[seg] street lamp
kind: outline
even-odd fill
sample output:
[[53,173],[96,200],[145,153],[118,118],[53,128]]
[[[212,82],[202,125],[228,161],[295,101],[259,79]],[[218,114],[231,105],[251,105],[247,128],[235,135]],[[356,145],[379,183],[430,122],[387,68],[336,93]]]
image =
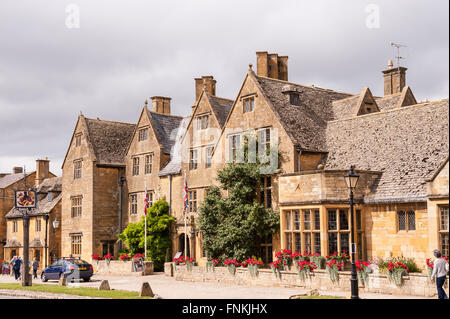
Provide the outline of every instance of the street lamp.
[[48,224],[49,216],[50,215],[46,214],[42,216],[45,222],[45,243],[44,247],[45,269],[48,265],[48,261],[47,257],[48,253]]
[[359,175],[354,172],[354,166],[352,165],[348,174],[344,176],[347,186],[350,192],[350,203],[351,225],[351,260],[352,264],[351,279],[350,278],[351,284],[351,299],[359,299],[358,292],[358,282],[355,261],[355,253],[356,247],[354,239],[354,196],[353,192],[356,187],[357,183],[358,183]]
[[52,223],[54,230],[55,232],[59,227],[60,222],[56,219],[55,220],[54,219]]

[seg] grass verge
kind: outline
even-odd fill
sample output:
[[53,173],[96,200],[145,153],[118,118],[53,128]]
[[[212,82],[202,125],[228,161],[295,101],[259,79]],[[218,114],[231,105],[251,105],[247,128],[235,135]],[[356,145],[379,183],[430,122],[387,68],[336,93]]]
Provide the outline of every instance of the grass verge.
[[298,298],[300,299],[345,299],[344,297],[334,296],[327,296],[323,295],[325,296],[304,296]]
[[53,285],[34,284],[29,287],[24,287],[17,283],[0,283],[0,289],[43,292],[46,293],[53,293],[75,295],[81,296],[96,297],[104,298],[123,299],[152,299],[149,297],[139,297],[139,293],[134,291],[114,290],[99,290],[95,288],[79,287],[72,287]]

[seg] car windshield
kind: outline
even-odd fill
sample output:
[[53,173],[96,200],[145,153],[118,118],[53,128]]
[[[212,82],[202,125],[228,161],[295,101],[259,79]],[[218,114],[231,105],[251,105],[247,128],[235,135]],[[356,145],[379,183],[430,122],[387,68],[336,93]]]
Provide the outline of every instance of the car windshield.
[[80,259],[72,259],[74,260],[69,260],[69,262],[70,262],[77,265],[88,264],[88,262]]

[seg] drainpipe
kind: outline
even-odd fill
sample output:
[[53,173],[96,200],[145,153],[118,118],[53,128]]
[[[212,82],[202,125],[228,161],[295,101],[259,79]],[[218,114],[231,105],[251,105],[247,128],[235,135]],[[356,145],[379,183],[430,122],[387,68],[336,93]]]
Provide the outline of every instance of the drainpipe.
[[[120,169],[119,170],[119,217],[118,233],[122,233],[122,216],[123,190],[123,185],[125,181],[126,180],[124,176],[121,176]],[[118,246],[119,252],[122,247],[122,243],[120,240],[118,243]]]
[[169,207],[169,215],[172,215],[171,210],[172,193],[172,175],[168,175],[169,181],[169,199],[168,203]]

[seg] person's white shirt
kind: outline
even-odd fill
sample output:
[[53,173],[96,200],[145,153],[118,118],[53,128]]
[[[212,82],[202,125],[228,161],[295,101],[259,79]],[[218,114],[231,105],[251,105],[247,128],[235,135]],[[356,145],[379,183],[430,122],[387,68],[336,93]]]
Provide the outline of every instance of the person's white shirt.
[[439,258],[435,260],[433,264],[433,271],[431,277],[431,279],[438,278],[444,276],[446,276],[449,270],[449,266],[448,262],[444,259],[443,258]]

